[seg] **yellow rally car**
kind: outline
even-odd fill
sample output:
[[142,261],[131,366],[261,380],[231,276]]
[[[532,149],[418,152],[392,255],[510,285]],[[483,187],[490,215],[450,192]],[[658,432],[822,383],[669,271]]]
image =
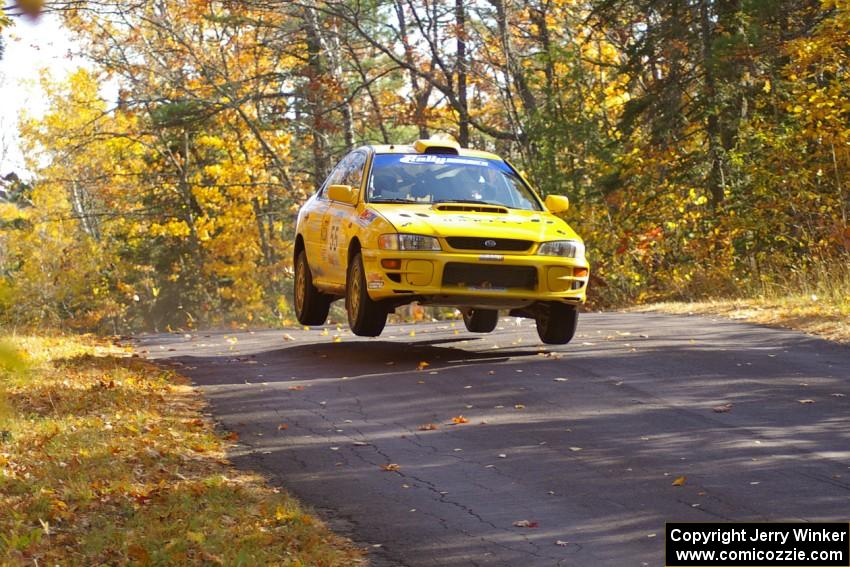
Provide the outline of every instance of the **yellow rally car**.
[[354,150],[340,161],[319,191],[308,200],[298,213],[294,251],[294,305],[298,321],[306,326],[325,323],[331,302],[344,296],[351,331],[360,336],[377,336],[382,332],[389,312],[409,302],[460,308],[469,332],[491,332],[497,324],[499,308],[509,310],[511,315],[535,319],[539,336],[544,343],[564,344],[572,340],[578,320],[576,306],[585,301],[589,270],[582,239],[562,220],[553,214],[568,209],[567,197],[550,195],[543,202],[514,168],[496,155],[460,148],[456,142],[443,140],[420,140],[411,145],[368,146]]

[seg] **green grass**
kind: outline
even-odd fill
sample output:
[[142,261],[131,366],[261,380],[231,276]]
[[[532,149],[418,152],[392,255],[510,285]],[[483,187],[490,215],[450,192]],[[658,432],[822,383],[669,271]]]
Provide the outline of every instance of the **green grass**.
[[[6,402],[0,420],[0,565],[244,565],[345,566],[365,564],[362,552],[334,534],[290,496],[269,486],[262,478],[230,468],[224,454],[227,442],[213,431],[212,424],[201,416],[202,401],[182,377],[134,357],[123,349],[88,337],[10,337],[0,369],[0,398]],[[8,344],[27,355],[13,365]]]

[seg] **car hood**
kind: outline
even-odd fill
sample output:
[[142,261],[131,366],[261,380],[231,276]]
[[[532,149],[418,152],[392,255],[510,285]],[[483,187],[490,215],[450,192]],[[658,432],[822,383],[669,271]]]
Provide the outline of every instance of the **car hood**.
[[471,210],[440,210],[448,207],[440,207],[431,205],[389,204],[370,203],[369,207],[389,221],[400,232],[442,237],[456,236],[496,237],[529,240],[538,242],[563,239],[581,239],[565,221],[547,212],[506,209],[499,207],[490,207],[494,212],[482,212],[473,210],[476,206],[452,205],[452,208],[467,208]]

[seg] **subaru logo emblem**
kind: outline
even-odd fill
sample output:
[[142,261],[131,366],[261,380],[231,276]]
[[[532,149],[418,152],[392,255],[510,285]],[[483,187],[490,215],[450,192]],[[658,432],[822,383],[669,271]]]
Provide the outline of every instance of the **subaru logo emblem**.
[[484,242],[484,245],[489,248],[493,248],[497,246],[497,242],[495,240],[489,239]]

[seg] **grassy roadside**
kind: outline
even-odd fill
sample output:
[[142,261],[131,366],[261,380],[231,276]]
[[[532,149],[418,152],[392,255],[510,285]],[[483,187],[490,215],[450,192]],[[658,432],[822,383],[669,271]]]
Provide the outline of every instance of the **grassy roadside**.
[[774,276],[761,282],[756,281],[744,282],[738,287],[740,297],[710,299],[693,302],[659,302],[628,308],[633,312],[659,312],[677,314],[694,314],[717,315],[772,326],[793,329],[842,343],[850,343],[850,256],[847,262],[823,261],[813,262],[807,268]]
[[850,295],[843,301],[824,299],[815,294],[767,298],[763,297],[746,299],[722,299],[693,302],[668,302],[643,305],[628,309],[633,312],[657,312],[677,314],[694,314],[717,315],[761,324],[797,330],[838,342],[850,343]]
[[[230,436],[219,438],[201,412],[202,402],[183,377],[139,359],[123,349],[95,338],[59,337],[7,337],[5,354],[0,359],[0,510],[0,565],[216,565],[347,566],[366,564],[362,553],[301,508],[292,497],[267,485],[262,478],[231,469],[223,453]],[[10,364],[8,345],[25,354],[23,364]]]

